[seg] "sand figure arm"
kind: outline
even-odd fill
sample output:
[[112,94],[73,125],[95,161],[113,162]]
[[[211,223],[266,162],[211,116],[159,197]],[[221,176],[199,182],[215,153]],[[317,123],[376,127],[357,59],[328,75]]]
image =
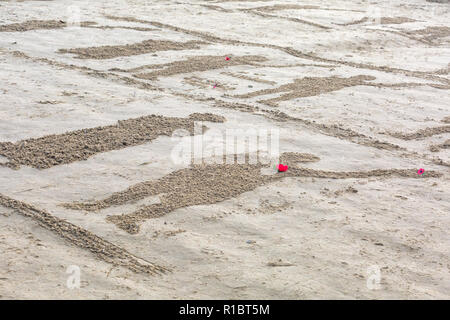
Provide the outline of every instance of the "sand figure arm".
[[[286,176],[295,177],[313,177],[317,178],[340,179],[362,178],[377,177],[387,177],[396,176],[410,178],[420,178],[416,169],[377,169],[365,171],[346,171],[340,172],[319,170],[298,166],[298,163],[305,162],[315,162],[321,160],[314,155],[289,152],[287,153],[283,153],[280,157],[280,163],[290,166],[287,172],[279,173],[280,177]],[[441,173],[434,171],[427,171],[427,177],[442,177]]]
[[270,89],[265,89],[252,92],[244,94],[238,95],[233,96],[233,97],[240,98],[250,98],[262,95],[266,95],[271,94],[282,92],[286,92],[292,90],[286,85],[279,86],[281,87]]

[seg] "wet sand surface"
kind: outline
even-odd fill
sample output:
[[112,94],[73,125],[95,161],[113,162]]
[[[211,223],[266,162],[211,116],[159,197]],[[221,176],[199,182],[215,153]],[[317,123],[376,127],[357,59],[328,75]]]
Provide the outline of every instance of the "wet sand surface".
[[[4,1],[0,3],[0,251],[0,299],[92,298],[96,299],[450,299],[450,181],[450,125],[450,4],[427,1],[384,1],[366,6],[356,1],[279,1],[233,0],[174,2],[155,2],[116,0],[75,5],[69,1]],[[277,137],[280,157],[268,156],[265,143],[245,148],[248,132]],[[68,267],[80,267],[81,287],[67,288]],[[233,150],[221,144],[231,130],[238,132]],[[278,172],[276,164],[288,165],[288,171]]]

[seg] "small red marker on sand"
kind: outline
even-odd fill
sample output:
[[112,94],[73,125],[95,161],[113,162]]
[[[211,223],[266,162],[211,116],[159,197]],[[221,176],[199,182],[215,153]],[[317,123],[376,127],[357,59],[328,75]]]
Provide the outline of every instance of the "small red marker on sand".
[[227,61],[231,59],[228,57],[225,58]]
[[280,164],[277,166],[278,172],[284,172],[288,170],[288,166],[286,165]]
[[422,168],[420,168],[417,172],[418,175],[422,175],[423,174],[425,170]]

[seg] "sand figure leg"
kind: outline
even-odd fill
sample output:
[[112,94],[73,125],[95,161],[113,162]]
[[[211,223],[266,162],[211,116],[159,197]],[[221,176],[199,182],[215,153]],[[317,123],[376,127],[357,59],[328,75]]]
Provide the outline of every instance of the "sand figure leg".
[[137,234],[140,229],[140,224],[144,221],[151,218],[157,218],[163,216],[168,213],[176,209],[166,203],[159,203],[146,206],[132,213],[128,214],[116,215],[108,216],[106,219],[107,221],[115,224],[119,228],[126,231],[131,234]]
[[[409,178],[422,178],[417,173],[417,169],[378,169],[367,171],[358,171],[340,172],[317,170],[308,168],[296,167],[282,174],[286,176],[299,177],[312,177],[316,178],[339,179],[369,178],[372,177],[393,177],[393,176]],[[440,177],[443,175],[441,173],[434,171],[427,171],[427,178],[434,177]]]
[[95,201],[82,203],[68,203],[62,205],[69,209],[79,210],[94,211],[100,210],[106,208],[113,206],[117,206],[136,201],[165,192],[165,185],[163,179],[162,181],[158,180],[159,181],[152,181],[140,183],[136,185],[130,187],[126,190],[114,193],[110,196],[102,200]]

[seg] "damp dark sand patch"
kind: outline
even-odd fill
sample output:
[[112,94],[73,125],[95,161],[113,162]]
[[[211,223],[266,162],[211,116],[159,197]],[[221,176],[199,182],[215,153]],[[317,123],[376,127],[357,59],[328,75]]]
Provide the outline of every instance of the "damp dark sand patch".
[[59,53],[66,53],[75,54],[77,59],[108,59],[125,56],[139,55],[153,52],[171,50],[178,50],[199,49],[201,44],[205,44],[205,42],[201,41],[176,42],[167,40],[146,40],[139,43],[123,45],[109,46],[110,45],[104,46],[83,48],[63,49],[58,50]]
[[448,116],[444,118],[440,121],[444,123],[449,123],[450,125],[450,116]]
[[135,72],[147,69],[162,69],[147,73],[140,73],[133,75],[136,77],[142,79],[149,79],[153,80],[161,76],[166,77],[185,73],[198,72],[224,68],[231,66],[244,65],[250,65],[256,62],[260,62],[267,61],[267,59],[261,56],[239,56],[233,57],[229,60],[226,60],[226,55],[222,56],[197,56],[189,57],[188,59],[164,64],[150,65],[128,70],[113,69],[110,71],[120,71]]
[[83,249],[88,250],[98,258],[115,266],[119,266],[127,268],[132,271],[138,273],[143,273],[154,274],[165,273],[170,270],[135,256],[124,249],[109,242],[87,230],[82,228],[67,221],[56,217],[45,211],[36,208],[28,204],[21,202],[0,194],[0,206],[12,209],[24,216],[33,219],[42,227],[56,234],[71,244]]
[[410,140],[421,139],[423,138],[446,133],[450,133],[450,125],[445,125],[447,126],[441,126],[429,128],[422,129],[412,133],[392,132],[386,133],[393,137],[398,138],[404,140]]
[[361,85],[365,85],[366,81],[370,81],[376,79],[376,77],[360,75],[347,78],[342,78],[334,76],[332,77],[306,77],[301,79],[297,79],[292,83],[283,85],[277,88],[261,90],[245,94],[233,96],[239,98],[250,98],[258,96],[283,92],[289,92],[276,98],[258,101],[265,104],[273,106],[277,106],[277,102],[289,100],[297,98],[316,96],[325,93],[327,93],[343,89],[343,88]]
[[[106,199],[89,203],[74,203],[64,205],[68,208],[72,209],[94,211],[113,206],[137,201],[150,196],[159,195],[160,203],[145,206],[129,214],[116,215],[107,217],[107,221],[114,223],[120,228],[130,233],[135,234],[139,232],[139,224],[148,219],[163,216],[177,209],[190,206],[213,204],[236,197],[266,184],[288,177],[309,177],[335,179],[364,178],[375,177],[389,177],[393,176],[413,178],[417,178],[416,169],[398,169],[376,170],[357,172],[342,172],[326,171],[297,167],[296,163],[319,161],[318,157],[310,154],[284,153],[279,161],[289,166],[289,170],[283,173],[263,174],[261,169],[271,167],[260,164],[249,164],[247,160],[244,164],[212,164],[192,165],[191,167],[175,171],[157,180],[142,182],[123,191],[115,193]],[[428,177],[440,177],[439,173],[430,170]]]
[[77,161],[85,160],[98,153],[121,149],[150,142],[160,136],[170,136],[176,129],[184,129],[194,134],[194,121],[225,122],[223,117],[207,113],[203,114],[195,113],[186,118],[165,117],[154,115],[120,121],[115,125],[105,126],[79,130],[57,135],[52,135],[24,140],[15,143],[7,142],[0,142],[0,155],[8,158],[9,162],[3,165],[17,170],[22,164],[39,169],[46,169],[58,165],[71,163]]

